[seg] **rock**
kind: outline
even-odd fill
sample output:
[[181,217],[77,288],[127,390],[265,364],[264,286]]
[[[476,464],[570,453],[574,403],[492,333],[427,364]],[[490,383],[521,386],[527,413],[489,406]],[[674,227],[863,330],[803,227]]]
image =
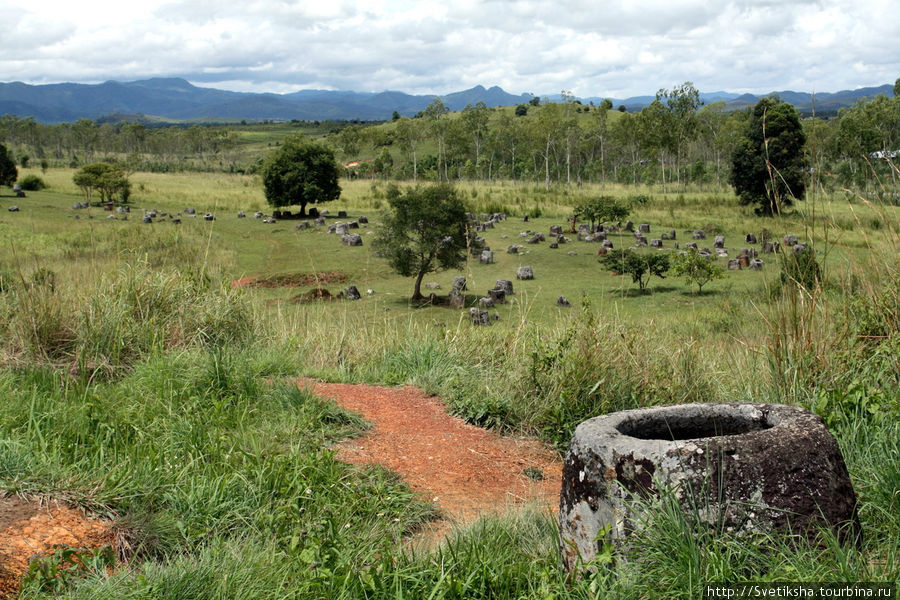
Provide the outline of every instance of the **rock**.
[[368,224],[369,222],[368,218],[365,216],[360,216],[357,220],[358,223],[361,224]]
[[531,266],[523,266],[518,268],[516,274],[516,278],[520,280],[530,280],[534,279],[534,275],[533,270]]
[[788,234],[784,236],[783,241],[785,246],[795,246],[798,242],[798,236],[794,234]]
[[672,228],[669,232],[670,240],[675,240],[676,238],[676,231],[673,229]]
[[741,268],[745,268],[749,267],[750,261],[750,257],[746,255],[742,255],[737,258],[737,259],[741,267]]
[[335,229],[335,234],[343,236],[349,234],[349,224],[341,222],[334,225]]
[[628,232],[633,232],[634,230],[634,223],[630,220],[626,222],[624,229]]
[[556,241],[559,244],[564,244],[570,241],[569,240],[569,239],[565,237],[565,236],[561,234],[562,235],[557,236]]
[[494,306],[494,302],[492,298],[488,297],[483,297],[479,299],[479,307],[484,308],[490,308]]
[[551,242],[548,247],[551,249],[558,249],[559,245],[559,243],[557,242]]
[[577,252],[573,251],[570,251],[566,253],[570,256],[577,256]]
[[755,234],[751,233],[747,233],[745,236],[745,243],[752,244],[756,244],[757,242],[757,238]]
[[638,229],[639,233],[649,233],[650,231],[650,225],[648,224],[639,224]]
[[189,215],[193,215],[197,212],[196,211],[194,208],[190,207],[188,208],[186,208],[184,212]]
[[346,218],[347,216],[347,212],[343,210],[339,210],[337,216],[339,218]]
[[453,278],[452,289],[454,292],[458,292],[466,290],[466,285],[467,281],[465,276],[457,276]]
[[536,233],[529,239],[528,239],[527,243],[531,244],[535,244],[540,242],[544,242],[546,240],[545,236],[541,233]]
[[465,297],[457,291],[454,290],[448,295],[450,307],[453,308],[460,309],[464,308],[465,301]]
[[661,239],[651,239],[649,243],[650,248],[651,247],[658,248],[662,248],[663,244]]
[[779,242],[765,241],[763,244],[762,253],[776,253],[780,251],[780,246]]
[[740,270],[741,268],[741,264],[739,259],[730,259],[728,262],[728,269],[731,270]]
[[797,243],[792,246],[792,250],[795,254],[799,254],[803,252],[807,247],[807,243]]
[[519,251],[518,245],[510,245],[507,249],[507,253],[512,254],[518,254],[518,249]]
[[741,248],[741,249],[738,255],[740,256],[743,255],[749,256],[751,258],[756,258],[758,255],[756,248]]
[[549,235],[553,236],[557,236],[562,234],[562,226],[558,225],[551,225],[549,228]]
[[212,213],[206,213],[204,216],[204,220],[208,221],[212,221],[216,219]]
[[325,217],[316,217],[314,221],[315,225],[320,226],[325,225],[326,221]]
[[648,242],[646,237],[642,235],[639,235],[635,237],[635,245],[639,247],[644,247],[648,245]]
[[715,237],[714,242],[714,248],[724,248],[725,244],[725,237],[721,235],[719,235]]
[[319,211],[316,207],[312,207],[307,211],[307,215],[311,218],[315,219],[322,215],[327,214],[328,211],[326,210]]
[[277,222],[276,219],[270,216],[271,217],[268,217],[264,218],[262,222],[268,224],[273,224]]
[[603,240],[601,244],[602,247],[607,249],[608,250],[613,249],[614,246],[612,241],[610,240]]
[[355,285],[351,285],[344,288],[344,295],[346,299],[351,300],[357,300],[361,298],[361,296],[358,290]]
[[472,307],[469,312],[473,325],[479,326],[480,325],[491,325],[491,319],[489,314],[487,310],[482,310],[478,308]]
[[529,220],[529,216],[527,215],[525,215],[522,220],[524,222],[528,222]]
[[493,289],[488,291],[488,295],[494,304],[504,304],[506,301],[506,292],[502,289]]
[[729,256],[727,251],[725,249],[721,248],[716,248],[715,251],[717,257],[722,258],[726,258]]
[[152,217],[149,216],[151,215],[144,215],[142,222],[146,224],[148,224],[153,222]]
[[860,542],[861,528],[856,507],[856,497],[840,449],[820,417],[802,408],[773,404],[699,403],[628,410],[597,417],[581,423],[576,429],[564,462],[559,516],[561,554],[566,571],[573,572],[595,557],[599,547],[606,543],[620,544],[641,526],[642,506],[654,501],[662,489],[670,490],[690,521],[698,519],[712,528],[751,536],[764,533],[808,535],[814,544],[818,526],[832,527],[842,542]]
[[237,214],[237,218],[245,218],[246,216],[245,212],[243,211],[239,211]]
[[308,221],[303,221],[299,223],[298,223],[295,228],[298,231],[302,231],[307,229],[311,227],[310,222]]
[[342,243],[349,246],[362,246],[363,242],[361,236],[358,234],[346,234],[341,237]]
[[704,231],[700,230],[697,230],[693,231],[692,236],[694,240],[702,240],[706,238],[706,235]]
[[570,303],[565,296],[559,296],[557,299],[557,306],[564,307],[571,307]]
[[114,215],[109,215],[105,218],[108,220],[115,220],[118,218]]
[[754,258],[750,260],[749,267],[752,270],[761,270],[763,266],[763,260],[758,258]]
[[692,249],[697,250],[698,250],[698,246],[696,242],[687,242],[685,245],[685,249],[688,250]]
[[359,225],[358,221],[350,221],[348,224],[348,228],[351,229],[359,229]]
[[12,207],[11,205],[8,209],[9,212],[19,212],[20,210],[18,206],[14,205]]
[[425,284],[425,288],[431,290],[437,290],[441,289],[441,287],[439,283],[435,282],[429,282]]
[[506,295],[513,295],[513,285],[512,281],[503,279],[498,279],[495,283],[494,289],[499,289],[504,291]]
[[261,211],[256,211],[254,214],[254,218],[258,219],[262,219],[264,217],[264,213]]
[[480,257],[480,264],[489,264],[494,263],[493,252],[489,250],[482,250]]
[[[181,219],[179,218],[175,218],[171,220],[171,223],[175,224],[179,224],[181,223]],[[126,217],[122,217],[123,220],[125,220],[128,218]]]

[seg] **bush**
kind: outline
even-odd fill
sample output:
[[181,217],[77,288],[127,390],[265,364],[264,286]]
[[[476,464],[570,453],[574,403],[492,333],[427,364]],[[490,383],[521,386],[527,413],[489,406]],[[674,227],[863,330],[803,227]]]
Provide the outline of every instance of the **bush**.
[[19,182],[23,190],[30,191],[39,191],[45,189],[47,186],[41,177],[34,175],[27,175]]
[[808,244],[799,252],[786,248],[781,261],[781,279],[782,285],[796,284],[810,290],[820,284],[823,278],[821,267],[816,259],[815,251],[812,245]]

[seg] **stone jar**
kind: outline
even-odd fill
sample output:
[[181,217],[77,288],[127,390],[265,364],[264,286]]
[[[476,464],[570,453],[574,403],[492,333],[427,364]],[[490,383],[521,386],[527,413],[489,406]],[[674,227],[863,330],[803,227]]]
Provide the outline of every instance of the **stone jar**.
[[815,526],[825,525],[836,530],[841,540],[861,540],[856,497],[839,447],[820,417],[804,409],[782,405],[729,403],[702,404],[698,403],[621,411],[587,420],[577,427],[564,462],[560,506],[561,550],[564,566],[569,571],[579,570],[581,562],[593,559],[603,543],[620,543],[641,525],[641,507],[653,502],[663,488],[673,493],[687,515],[696,515],[711,526],[738,536],[761,532],[788,532],[814,535]]

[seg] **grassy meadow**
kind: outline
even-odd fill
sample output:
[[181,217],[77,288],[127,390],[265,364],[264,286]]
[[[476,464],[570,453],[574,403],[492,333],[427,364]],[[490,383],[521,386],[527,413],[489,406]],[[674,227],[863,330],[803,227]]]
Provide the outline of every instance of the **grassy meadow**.
[[[694,189],[665,195],[656,187],[571,186],[544,191],[539,185],[498,182],[459,185],[474,213],[505,212],[509,218],[483,234],[496,262],[483,266],[474,256],[462,271],[426,275],[445,297],[455,275],[467,276],[470,306],[500,279],[512,279],[515,292],[491,327],[472,327],[466,311],[409,304],[413,279],[396,276],[370,249],[386,201],[383,181],[342,181],[342,199],[323,206],[332,225],[339,210],[369,218],[361,247],[346,247],[322,226],[297,232],[294,220],[263,224],[252,212],[268,211],[259,179],[251,175],[133,173],[130,218],[121,221],[99,207],[73,211],[81,196],[67,168],[39,173],[49,188],[16,200],[3,188],[0,203],[0,488],[8,493],[65,498],[115,521],[128,567],[90,573],[60,591],[33,580],[22,593],[32,598],[698,598],[704,581],[897,581],[900,575],[897,533],[900,529],[900,269],[900,211],[844,193],[812,197],[778,218],[757,218],[727,190]],[[283,382],[298,376],[389,385],[411,383],[444,397],[455,413],[476,424],[536,437],[563,451],[577,423],[594,415],[638,406],[691,401],[778,402],[806,406],[822,415],[842,447],[859,501],[865,538],[859,548],[843,547],[826,531],[818,545],[764,535],[755,540],[716,538],[663,503],[650,512],[654,523],[635,542],[633,559],[574,581],[558,568],[556,524],[538,510],[490,518],[452,534],[445,545],[429,553],[406,550],[401,541],[434,513],[386,470],[348,466],[335,460],[328,444],[364,430],[362,420]],[[782,277],[782,255],[764,254],[762,271],[729,271],[698,294],[679,278],[651,279],[648,294],[598,264],[597,245],[572,239],[555,250],[520,235],[563,225],[577,203],[602,193],[633,203],[631,221],[651,224],[650,239],[672,228],[682,246],[695,228],[707,230],[706,247],[721,233],[733,258],[749,233],[794,234],[812,245],[825,277],[821,285],[800,286]],[[319,287],[335,295],[350,284],[362,292],[360,301],[297,301],[297,296]],[[178,213],[195,207],[197,217],[141,223],[142,209]],[[231,281],[250,275],[267,285],[234,288]],[[536,279],[518,282],[515,270],[532,265]],[[630,233],[610,236],[617,248],[633,245]],[[556,306],[563,294],[573,306]]]

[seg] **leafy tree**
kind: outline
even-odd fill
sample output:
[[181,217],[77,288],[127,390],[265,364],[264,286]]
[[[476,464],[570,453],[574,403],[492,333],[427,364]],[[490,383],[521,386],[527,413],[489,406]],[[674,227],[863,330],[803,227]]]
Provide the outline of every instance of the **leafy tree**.
[[633,283],[638,283],[641,292],[645,291],[651,275],[663,278],[670,267],[670,259],[667,253],[639,253],[630,249],[609,252],[599,260],[609,270],[621,275],[631,275]]
[[438,184],[427,187],[416,187],[403,191],[391,184],[387,191],[389,208],[385,213],[373,244],[376,254],[387,259],[392,268],[400,275],[415,278],[412,300],[417,302],[425,297],[421,293],[421,282],[426,274],[441,270],[458,268],[465,263],[468,240],[466,208],[462,199],[454,187],[448,184]]
[[86,200],[91,201],[94,191],[98,192],[101,202],[109,202],[115,200],[117,196],[121,202],[127,202],[130,196],[131,186],[126,173],[119,167],[110,163],[100,162],[85,165],[73,175],[73,182],[84,192]]
[[781,212],[783,207],[791,205],[793,199],[801,199],[805,191],[807,163],[804,154],[805,136],[796,110],[793,105],[772,97],[761,99],[753,109],[743,136],[732,155],[732,169],[730,180],[743,205],[757,204],[756,214],[771,215]]
[[591,225],[592,231],[595,223],[601,224],[605,222],[618,222],[627,217],[630,211],[629,207],[616,201],[612,196],[601,196],[589,200],[575,207],[575,217],[587,220]]
[[894,86],[893,87],[893,93],[895,97],[900,97],[900,78],[898,78],[895,82]]
[[15,163],[11,157],[5,145],[0,144],[0,185],[12,186],[17,179],[18,173]]
[[685,254],[676,255],[672,269],[672,273],[676,276],[684,277],[690,285],[696,284],[698,287],[698,293],[702,295],[702,287],[708,282],[724,278],[725,274],[724,269],[715,263],[709,258],[701,255],[696,249],[692,248]]
[[338,167],[332,150],[323,144],[305,140],[300,136],[292,136],[284,141],[281,146],[267,157],[263,166],[262,176],[266,199],[272,207],[299,205],[303,216],[307,205],[335,200],[340,197],[341,188],[338,182]]
[[528,112],[528,106],[524,104],[521,104],[516,106],[515,111],[515,115],[518,116],[526,116]]
[[612,100],[611,100],[607,98],[602,100],[600,106],[601,109],[605,111],[612,110],[613,106]]

